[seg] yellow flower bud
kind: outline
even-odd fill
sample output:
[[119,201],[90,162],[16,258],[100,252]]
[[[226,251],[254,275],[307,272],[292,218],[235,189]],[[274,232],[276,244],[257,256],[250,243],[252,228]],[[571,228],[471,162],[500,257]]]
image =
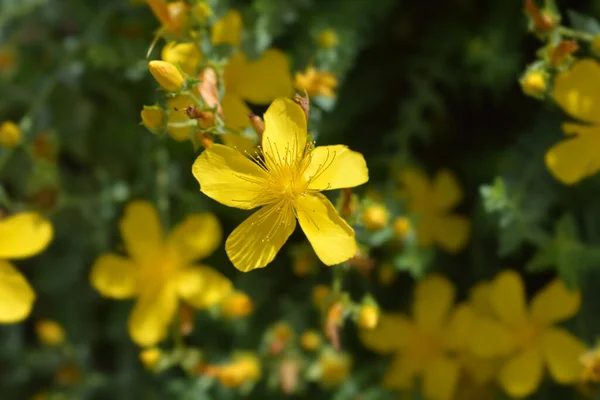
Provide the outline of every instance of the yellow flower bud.
[[165,114],[163,110],[158,106],[145,106],[141,112],[142,123],[149,131],[155,134],[161,133],[165,123]]
[[295,335],[293,329],[285,322],[279,322],[274,326],[273,330],[273,334],[275,338],[281,341],[286,343],[292,340]]
[[532,97],[541,98],[545,93],[547,89],[547,79],[544,73],[540,71],[529,71],[520,81],[523,92],[528,95]]
[[230,319],[238,318],[242,318],[247,316],[252,313],[254,306],[253,302],[248,295],[242,292],[235,291],[224,299],[220,306],[221,313],[223,317]]
[[0,146],[7,148],[13,148],[20,144],[22,135],[20,128],[16,124],[11,121],[5,121],[0,127]]
[[596,56],[600,56],[600,34],[594,37],[591,43],[591,47],[592,51]]
[[318,308],[324,307],[327,299],[331,291],[331,289],[326,285],[322,284],[318,284],[313,288],[312,297],[313,304]]
[[387,209],[382,205],[373,205],[366,208],[363,213],[362,217],[362,221],[366,229],[370,231],[378,231],[384,229],[387,225],[389,221],[389,214]]
[[316,351],[321,345],[322,341],[321,335],[317,332],[313,330],[310,330],[303,333],[300,340],[302,348],[307,351],[312,352]]
[[150,347],[152,348],[147,348],[142,350],[139,355],[139,358],[142,364],[148,369],[152,369],[156,367],[162,356],[162,352],[160,348],[154,347]]
[[261,376],[261,366],[258,357],[252,353],[239,353],[233,356],[233,360],[231,363],[217,367],[217,375],[222,385],[230,388],[239,387],[245,383],[257,381]]
[[378,325],[380,313],[379,310],[375,305],[369,304],[365,304],[360,307],[357,316],[357,323],[359,327],[366,329],[373,329]]
[[400,239],[404,239],[411,231],[411,224],[409,219],[405,217],[399,217],[394,220],[393,227],[394,233],[396,238]]
[[338,36],[335,30],[331,29],[325,29],[319,33],[317,40],[320,47],[325,48],[331,48],[337,46],[339,42]]
[[184,87],[185,80],[181,72],[177,68],[176,66],[171,63],[157,60],[154,60],[149,62],[148,66],[151,73],[155,79],[163,89],[172,92],[178,92]]
[[378,271],[378,275],[379,283],[384,286],[388,286],[392,284],[395,280],[397,276],[397,272],[395,268],[390,264],[383,264]]
[[35,330],[39,341],[45,345],[52,346],[63,344],[65,340],[65,334],[64,330],[61,325],[54,321],[50,320],[39,320],[35,325]]
[[346,378],[350,371],[351,365],[351,359],[346,353],[338,353],[331,351],[327,351],[322,353],[318,360],[321,373],[320,376],[320,382],[323,386],[328,387],[336,386],[342,382]]

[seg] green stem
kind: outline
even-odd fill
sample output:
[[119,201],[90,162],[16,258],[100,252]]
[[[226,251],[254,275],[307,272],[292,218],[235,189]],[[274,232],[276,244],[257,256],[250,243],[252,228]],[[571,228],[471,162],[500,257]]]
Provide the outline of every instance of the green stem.
[[334,298],[337,299],[341,295],[343,286],[343,282],[346,270],[346,263],[342,263],[333,267],[334,269],[333,273],[334,273],[332,288],[334,294]]
[[561,26],[559,28],[558,26],[558,31],[561,36],[564,36],[583,41],[592,42],[594,39],[594,35],[584,32],[577,31],[572,29]]

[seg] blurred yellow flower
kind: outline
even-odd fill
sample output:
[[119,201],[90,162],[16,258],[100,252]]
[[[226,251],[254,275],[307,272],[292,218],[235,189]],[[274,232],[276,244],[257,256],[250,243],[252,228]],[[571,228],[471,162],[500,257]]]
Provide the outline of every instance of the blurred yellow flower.
[[325,29],[319,33],[318,38],[317,36],[317,41],[320,47],[327,48],[331,48],[337,46],[339,42],[339,39],[336,31],[332,29]]
[[312,66],[308,66],[304,72],[296,72],[295,77],[294,86],[301,91],[306,91],[310,97],[313,97],[319,95],[330,98],[336,97],[334,91],[338,84],[337,79],[333,73],[325,71],[319,71]]
[[219,222],[215,216],[207,213],[190,215],[182,222],[176,226],[168,237],[164,237],[157,212],[153,205],[144,201],[136,201],[128,204],[120,224],[120,232],[130,259],[114,253],[104,254],[95,261],[90,274],[90,282],[103,296],[117,299],[138,298],[129,318],[129,334],[138,345],[146,347],[155,345],[167,335],[168,328],[176,313],[179,298],[198,309],[203,309],[218,303],[232,291],[232,284],[226,277],[212,268],[195,262],[210,255],[220,245],[222,232]]
[[181,33],[187,21],[189,7],[184,1],[168,2],[165,0],[146,0],[153,13],[167,33],[176,35]]
[[155,105],[153,106],[145,106],[145,104],[140,114],[142,120],[142,124],[151,132],[155,134],[161,133],[161,130],[164,129],[165,121],[165,114],[161,107]]
[[234,291],[221,302],[220,307],[221,315],[226,318],[231,319],[238,318],[242,318],[247,316],[251,314],[254,309],[254,304],[251,298],[245,293],[238,291]]
[[201,191],[209,197],[227,206],[245,209],[261,208],[247,219],[233,231],[226,241],[226,252],[236,268],[245,272],[264,267],[274,259],[277,253],[295,229],[297,219],[318,257],[327,265],[335,265],[351,258],[358,252],[353,230],[338,214],[331,202],[320,191],[358,186],[368,181],[368,171],[363,156],[342,145],[314,147],[307,140],[307,124],[306,117],[300,106],[289,99],[279,98],[274,101],[265,114],[265,129],[262,141],[262,156],[256,156],[253,162],[237,150],[223,145],[215,144],[203,152],[195,161],[192,171],[199,183]]
[[179,65],[182,71],[191,76],[194,76],[197,72],[198,65],[199,65],[202,58],[202,54],[193,43],[185,43],[169,42],[162,48],[161,57],[163,61],[176,65]]
[[574,184],[585,178],[596,174],[600,168],[600,156],[596,149],[600,148],[600,66],[597,61],[590,59],[584,59],[576,62],[571,69],[558,75],[555,80],[552,96],[565,112],[583,123],[564,123],[561,128],[568,138],[551,147],[545,155],[545,161],[548,168],[554,177],[563,183],[569,185]]
[[319,380],[322,385],[326,387],[338,386],[348,375],[352,366],[352,361],[349,355],[350,354],[337,352],[327,348],[326,350],[322,351],[319,357],[318,362],[320,373]]
[[384,229],[388,225],[390,216],[388,211],[384,204],[375,204],[369,206],[363,211],[362,216],[362,221],[365,228],[370,231],[378,231]]
[[460,251],[467,243],[470,232],[470,221],[463,215],[450,214],[451,210],[459,204],[463,197],[463,193],[454,174],[446,168],[438,171],[432,183],[422,171],[409,168],[400,172],[399,179],[405,190],[408,200],[408,208],[409,212],[417,215],[416,232],[420,246],[439,245],[443,250],[453,253]]
[[217,377],[223,386],[234,388],[239,387],[246,383],[258,381],[261,376],[261,364],[256,354],[248,352],[238,352],[233,355],[233,360],[229,363],[218,366],[208,367],[212,374],[217,376]]
[[506,356],[507,360],[502,364],[497,378],[500,385],[511,397],[523,397],[532,394],[539,386],[542,380],[545,364],[555,381],[564,384],[574,383],[580,379],[582,370],[579,359],[586,351],[586,345],[564,329],[555,325],[559,322],[565,320],[576,314],[580,307],[581,300],[579,291],[567,289],[561,280],[555,279],[533,297],[528,311],[526,306],[525,291],[521,277],[515,271],[506,271],[499,274],[491,283],[489,290],[489,302],[495,318],[480,319],[473,328],[478,334],[473,336],[469,343],[474,354],[483,357]]
[[44,344],[49,346],[53,346],[62,344],[65,340],[65,332],[61,325],[55,321],[49,320],[40,320],[35,323],[35,330],[39,341]]
[[416,378],[421,377],[422,392],[427,400],[447,400],[452,399],[458,383],[460,367],[459,360],[452,354],[466,346],[470,332],[466,327],[471,320],[464,315],[468,310],[462,307],[453,308],[455,290],[451,282],[439,275],[434,274],[418,282],[415,291],[412,309],[412,320],[403,314],[393,313],[382,313],[378,327],[372,330],[362,330],[359,335],[366,347],[381,353],[394,353],[394,358],[383,380],[383,385],[389,389],[402,391],[413,387]]
[[0,324],[13,323],[23,320],[30,314],[35,297],[35,293],[23,275],[10,263],[5,260],[26,258],[36,255],[45,249],[53,237],[53,228],[50,222],[39,214],[32,212],[23,212],[4,218],[0,220]]
[[13,148],[20,144],[22,135],[20,128],[12,121],[4,121],[0,126],[0,147],[9,148]]
[[380,316],[380,312],[378,307],[372,304],[363,304],[359,309],[356,316],[356,322],[359,327],[365,329],[374,329],[377,325],[379,321]]
[[217,20],[213,25],[211,29],[211,40],[213,45],[228,44],[236,47],[240,45],[242,37],[242,31],[243,23],[241,15],[239,11],[231,9],[225,15]]
[[160,360],[162,356],[162,352],[160,348],[156,347],[150,347],[142,350],[139,355],[140,360],[143,365],[148,369],[154,369]]
[[322,341],[322,337],[317,331],[313,330],[308,330],[301,335],[300,342],[303,349],[309,352],[313,352],[317,350],[321,345]]

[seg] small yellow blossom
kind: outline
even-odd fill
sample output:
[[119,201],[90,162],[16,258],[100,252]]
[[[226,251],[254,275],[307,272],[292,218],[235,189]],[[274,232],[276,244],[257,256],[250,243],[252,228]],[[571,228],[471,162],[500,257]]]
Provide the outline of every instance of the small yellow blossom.
[[158,106],[144,106],[140,114],[141,115],[142,123],[149,131],[155,134],[160,133],[165,123],[165,114],[163,110]]
[[22,134],[20,128],[16,124],[11,121],[4,121],[0,126],[0,147],[9,148],[13,148],[21,143]]
[[524,397],[534,393],[542,381],[545,365],[554,380],[562,384],[573,384],[581,378],[582,370],[579,359],[586,351],[586,345],[563,328],[555,325],[575,315],[580,308],[581,298],[579,291],[567,289],[562,280],[556,279],[535,295],[527,310],[524,285],[520,276],[515,271],[506,271],[499,274],[491,283],[489,290],[489,301],[495,318],[481,319],[475,324],[474,331],[479,333],[468,342],[474,355],[483,357],[502,356],[507,358],[499,370],[497,381],[510,397]]
[[446,251],[452,253],[460,251],[467,243],[470,232],[470,221],[463,215],[450,214],[451,210],[459,204],[463,197],[463,193],[454,174],[446,169],[439,170],[432,183],[423,172],[415,169],[406,169],[400,172],[399,178],[404,187],[408,200],[408,208],[409,212],[417,215],[416,230],[418,241],[421,246],[429,246],[436,244]]
[[300,339],[301,345],[303,349],[309,352],[313,352],[317,350],[321,346],[322,340],[321,335],[317,332],[313,330],[310,330],[303,333]]
[[55,321],[49,320],[41,320],[36,322],[35,327],[36,334],[40,342],[46,345],[51,346],[55,346],[64,343],[66,335],[62,326]]
[[202,59],[202,55],[193,43],[183,43],[169,42],[162,49],[161,57],[163,61],[179,66],[183,72],[192,76],[197,73],[198,66]]
[[307,141],[307,121],[301,107],[289,99],[280,98],[275,100],[264,115],[265,129],[262,140],[262,155],[254,157],[254,162],[238,151],[224,145],[216,144],[205,150],[195,161],[192,172],[200,184],[200,190],[209,197],[227,206],[245,209],[260,208],[233,231],[226,241],[226,252],[236,268],[245,272],[264,267],[270,263],[295,229],[297,220],[320,260],[327,265],[338,264],[353,257],[358,250],[353,230],[338,214],[332,203],[320,191],[359,186],[368,181],[368,171],[363,156],[342,145],[315,147]]
[[222,316],[229,319],[238,318],[242,318],[247,316],[251,314],[254,308],[254,304],[251,298],[246,294],[242,292],[238,291],[234,291],[222,301],[220,305],[220,309]]
[[162,352],[160,348],[156,347],[150,347],[142,350],[139,354],[139,358],[141,362],[146,368],[151,370],[156,367],[162,356]]
[[168,33],[176,35],[181,33],[187,22],[187,18],[189,6],[184,1],[168,2],[165,0],[146,0],[156,18],[157,18],[163,27]]
[[149,61],[148,67],[152,75],[162,88],[171,92],[177,92],[183,88],[185,81],[183,76],[176,66],[169,62],[157,60]]
[[318,284],[314,286],[312,293],[312,301],[316,308],[320,308],[324,307],[329,296],[331,292],[331,290],[329,286],[322,284]]
[[322,352],[318,360],[320,372],[319,382],[325,387],[333,387],[339,385],[347,377],[350,372],[352,364],[350,356],[346,353],[340,353],[327,349]]
[[398,273],[396,269],[390,263],[385,263],[379,268],[378,275],[378,279],[380,284],[384,286],[388,286],[392,284],[396,280]]
[[319,33],[317,40],[319,46],[325,48],[330,48],[335,47],[339,44],[339,39],[336,31],[332,29],[325,29]]
[[242,37],[242,28],[243,24],[241,14],[236,10],[229,10],[225,15],[214,23],[211,30],[211,40],[213,45],[226,44],[236,47],[240,45]]
[[216,367],[216,375],[223,386],[234,388],[239,387],[246,383],[259,381],[261,374],[261,366],[258,358],[254,353],[244,352],[234,354],[233,359],[230,363],[222,365]]
[[581,121],[581,123],[570,122],[562,124],[562,130],[568,138],[551,147],[545,155],[546,165],[554,177],[563,183],[569,185],[575,184],[585,178],[596,174],[600,168],[600,155],[596,150],[600,145],[600,64],[592,59],[582,59],[574,64],[571,69],[558,75],[555,80],[552,96],[568,115]]
[[26,318],[30,313],[35,297],[35,293],[25,278],[7,259],[21,259],[33,256],[43,251],[53,238],[53,228],[50,222],[37,213],[31,212],[23,212],[4,218],[0,220],[0,324],[5,324],[18,322]]
[[334,91],[338,84],[336,77],[333,73],[325,71],[319,71],[312,66],[308,66],[304,72],[296,72],[295,77],[294,86],[302,92],[306,91],[310,97],[313,97],[319,95],[330,98],[336,97]]
[[168,237],[164,237],[156,209],[150,203],[143,201],[134,201],[127,206],[120,224],[120,230],[129,258],[113,253],[104,254],[95,261],[90,274],[90,282],[103,296],[118,299],[138,298],[130,315],[128,326],[131,337],[138,345],[146,347],[153,346],[166,337],[169,326],[177,312],[179,298],[197,309],[205,309],[222,301],[232,291],[232,282],[213,268],[194,262],[210,255],[220,244],[222,232],[218,219],[212,214],[194,214],[187,216],[185,220],[176,226]]
[[362,221],[365,228],[370,231],[378,231],[384,229],[388,224],[390,216],[387,208],[383,205],[371,205],[366,208],[363,212],[362,217]]
[[414,387],[416,377],[421,377],[422,392],[427,400],[448,400],[452,399],[458,384],[460,364],[454,355],[456,351],[464,347],[468,336],[461,323],[464,318],[465,309],[461,307],[453,308],[455,290],[451,282],[439,275],[433,274],[417,283],[412,308],[412,321],[405,315],[393,313],[382,313],[377,328],[370,330],[362,330],[360,337],[366,347],[381,353],[394,353],[394,358],[382,384],[392,390],[404,390]]
[[409,219],[405,217],[397,217],[393,223],[393,228],[394,234],[397,239],[403,239],[407,237],[410,233],[412,228],[411,227],[411,223]]
[[544,72],[540,71],[528,71],[525,75],[520,81],[523,92],[528,95],[534,97],[541,98],[545,93],[547,89],[547,79]]
[[369,304],[363,304],[359,309],[356,318],[357,325],[361,328],[366,329],[374,329],[377,325],[379,321],[380,314],[379,309],[375,305]]

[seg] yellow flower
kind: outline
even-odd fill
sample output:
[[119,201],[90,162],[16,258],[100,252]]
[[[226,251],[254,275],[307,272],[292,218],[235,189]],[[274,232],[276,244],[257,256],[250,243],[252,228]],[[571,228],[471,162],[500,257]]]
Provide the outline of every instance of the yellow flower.
[[463,195],[455,176],[451,171],[444,169],[440,170],[436,175],[433,182],[430,182],[424,173],[414,168],[401,171],[399,178],[405,189],[409,199],[408,210],[418,216],[416,224],[416,232],[420,246],[426,246],[437,244],[445,251],[453,253],[463,249],[467,242],[470,232],[470,223],[466,216],[450,214],[451,210],[461,202]]
[[22,135],[20,128],[16,124],[11,121],[6,121],[0,125],[0,146],[7,148],[13,148],[20,144]]
[[226,318],[231,319],[238,318],[242,318],[247,316],[252,313],[254,308],[254,304],[251,299],[247,294],[238,291],[234,291],[221,302],[220,306],[221,314]]
[[356,317],[358,326],[365,329],[374,329],[377,325],[379,321],[380,313],[379,309],[375,305],[369,304],[364,304],[359,309]]
[[234,354],[232,362],[216,367],[216,375],[223,386],[230,387],[239,387],[245,383],[258,381],[261,376],[261,368],[260,361],[254,353],[245,352],[242,352]]
[[211,198],[227,206],[245,209],[261,208],[247,219],[233,231],[226,241],[226,251],[234,266],[244,272],[263,267],[270,263],[295,229],[297,219],[318,257],[327,265],[333,265],[348,260],[356,254],[357,248],[353,229],[340,217],[331,202],[320,191],[350,187],[355,187],[368,181],[368,171],[363,156],[342,145],[314,147],[307,140],[307,121],[302,109],[290,99],[280,98],[275,100],[264,115],[265,127],[262,142],[262,155],[255,157],[256,164],[233,148],[216,144],[205,150],[194,163],[192,171],[199,183],[201,191]]
[[157,60],[153,60],[148,63],[148,68],[155,79],[163,89],[172,92],[176,92],[182,89],[186,80],[176,66],[169,62]]
[[304,73],[296,72],[294,86],[301,91],[307,90],[306,91],[310,97],[320,95],[325,97],[334,98],[335,96],[334,90],[338,84],[336,77],[333,73],[325,71],[318,71],[312,66],[308,66]]
[[53,346],[62,344],[65,340],[65,334],[64,330],[61,325],[54,321],[50,320],[41,320],[35,323],[35,330],[39,341],[44,344],[49,346]]
[[139,356],[140,360],[145,367],[149,369],[153,369],[157,365],[160,360],[162,356],[162,352],[160,348],[156,347],[151,347],[144,349],[140,352]]
[[316,351],[321,345],[322,341],[321,335],[317,332],[313,330],[310,330],[303,333],[300,339],[301,345],[303,349],[307,351],[312,352]]
[[236,47],[240,45],[242,36],[242,28],[243,24],[241,14],[236,10],[229,10],[226,14],[214,23],[211,30],[211,40],[213,45],[228,44]]
[[37,213],[29,212],[23,212],[0,220],[0,324],[20,322],[29,315],[36,295],[24,276],[10,263],[5,260],[26,258],[36,255],[45,249],[53,237],[53,228],[50,222]]
[[102,255],[95,261],[90,274],[90,282],[103,296],[117,299],[138,298],[129,318],[129,332],[134,341],[141,346],[147,347],[155,345],[167,335],[168,328],[176,313],[179,298],[198,309],[203,309],[218,303],[232,291],[232,283],[219,272],[205,265],[194,263],[195,260],[207,257],[216,249],[221,240],[221,227],[216,217],[211,214],[193,214],[177,225],[168,237],[164,237],[156,209],[149,202],[135,201],[128,205],[120,224],[120,231],[130,258],[111,253]]
[[324,48],[331,48],[337,46],[339,42],[338,36],[335,30],[331,29],[325,29],[319,33],[317,40],[319,45]]
[[187,21],[188,6],[184,1],[168,2],[165,0],[146,0],[156,18],[157,18],[167,32],[171,34],[180,34]]
[[546,91],[547,87],[547,79],[544,72],[540,71],[528,71],[525,75],[520,81],[523,92],[529,96],[541,98]]
[[574,184],[585,178],[596,174],[600,168],[600,156],[595,150],[600,147],[600,65],[592,59],[584,59],[575,63],[571,69],[558,75],[554,82],[553,97],[566,113],[584,123],[563,123],[562,129],[569,137],[550,148],[545,156],[546,165],[554,177],[563,183],[569,185]]
[[372,205],[365,209],[362,215],[362,221],[365,228],[370,231],[378,231],[384,229],[388,224],[390,215],[387,209],[384,205]]
[[196,74],[198,66],[202,58],[201,54],[197,48],[193,43],[185,43],[169,42],[162,49],[161,57],[163,61],[179,66],[183,72],[192,76]]
[[489,300],[495,319],[482,319],[476,322],[474,330],[479,333],[472,338],[470,345],[475,355],[488,357],[503,356],[508,357],[499,370],[498,381],[501,387],[512,397],[523,397],[532,394],[541,383],[545,364],[555,381],[564,384],[574,383],[580,379],[582,368],[579,359],[586,351],[586,346],[566,330],[555,325],[575,315],[579,309],[581,300],[579,291],[569,291],[561,280],[555,279],[534,296],[527,310],[524,286],[521,278],[515,271],[506,271],[499,274],[492,282],[489,290]]
[[338,386],[349,374],[352,364],[351,358],[348,354],[335,352],[331,350],[324,350],[321,354],[318,360],[320,372],[320,378],[319,380],[322,385],[326,387]]
[[409,219],[405,217],[398,217],[394,220],[393,227],[394,234],[397,239],[404,239],[410,234],[411,230],[411,223]]
[[382,313],[379,324],[374,330],[362,330],[360,336],[365,346],[377,352],[396,354],[382,384],[392,390],[406,390],[414,385],[415,378],[421,377],[422,391],[427,400],[447,400],[452,399],[458,383],[460,367],[459,360],[452,355],[455,351],[466,346],[469,331],[464,328],[465,308],[459,307],[452,309],[455,293],[455,289],[445,277],[433,274],[417,283],[415,291],[412,310],[412,321],[405,315],[394,313]]

